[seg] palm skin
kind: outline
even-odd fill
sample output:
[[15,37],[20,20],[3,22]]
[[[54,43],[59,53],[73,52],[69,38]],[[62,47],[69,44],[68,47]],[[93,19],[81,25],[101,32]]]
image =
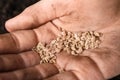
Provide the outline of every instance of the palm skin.
[[[94,7],[90,7],[90,9],[84,6],[87,5],[81,0],[66,0],[68,1],[60,0],[61,1],[55,0],[43,0],[26,9],[25,11],[16,17],[10,20],[6,23],[6,26],[7,30],[11,33],[0,35],[0,55],[1,53],[0,60],[0,80],[45,80],[98,80],[104,80],[115,76],[119,74],[120,72],[120,63],[119,58],[120,60],[120,53],[119,55],[120,49],[120,43],[119,41],[120,37],[119,32],[120,34],[120,25],[119,14],[116,8],[112,13],[111,10],[107,11],[103,14],[103,13],[98,10],[100,10],[98,6]],[[66,30],[74,32],[89,31],[95,31],[103,33],[102,39],[101,37],[102,42],[99,49],[87,50],[83,52],[84,53],[79,56],[72,56],[68,54],[64,54],[67,53],[63,51],[61,55],[57,55],[57,65],[66,71],[61,73],[58,72],[58,68],[56,65],[52,64],[39,64],[40,59],[38,54],[30,50],[35,46],[36,46],[38,42],[42,42],[47,43],[59,35],[60,31],[60,27]],[[95,12],[90,10],[94,10],[97,12]],[[89,3],[89,1],[85,0],[87,2]],[[110,1],[112,4],[112,0]],[[105,2],[101,2],[101,4],[103,3]]]

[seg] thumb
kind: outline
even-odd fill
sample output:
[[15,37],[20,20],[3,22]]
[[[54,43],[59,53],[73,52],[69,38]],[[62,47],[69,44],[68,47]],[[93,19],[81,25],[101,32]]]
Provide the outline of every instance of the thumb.
[[40,1],[37,3],[27,8],[19,15],[14,18],[7,21],[5,25],[7,30],[11,32],[13,31],[27,29],[32,29],[41,25],[57,17],[55,11],[56,13],[55,9],[56,11],[55,7],[56,8],[54,5],[54,1],[52,0],[44,0]]

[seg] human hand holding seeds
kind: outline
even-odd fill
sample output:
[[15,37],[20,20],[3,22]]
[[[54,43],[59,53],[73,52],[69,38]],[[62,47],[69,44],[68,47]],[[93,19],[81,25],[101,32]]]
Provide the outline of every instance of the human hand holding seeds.
[[[119,8],[120,10],[119,4],[120,4],[118,0],[110,0],[108,3],[107,0],[66,0],[68,1],[60,0],[43,0],[29,7],[19,15],[16,17],[6,22],[6,26],[7,30],[11,33],[0,35],[0,45],[1,43],[0,50],[0,71],[1,71],[0,75],[0,79],[3,80],[105,80],[113,77],[119,74],[120,74],[120,41],[119,43],[120,37],[120,17]],[[93,31],[102,33],[101,42],[99,46],[99,48],[84,50],[81,55],[77,56],[69,55],[71,54],[65,54],[68,52],[60,52],[62,53],[55,55],[57,56],[56,63],[54,64],[47,63],[43,64],[40,64],[40,59],[41,61],[39,54],[33,51],[32,52],[32,48],[36,46],[40,41],[44,44],[49,44],[52,40],[57,38],[59,35],[61,31],[60,30],[61,28],[67,31],[74,32],[72,33],[81,32]],[[58,67],[65,71],[59,73]]]

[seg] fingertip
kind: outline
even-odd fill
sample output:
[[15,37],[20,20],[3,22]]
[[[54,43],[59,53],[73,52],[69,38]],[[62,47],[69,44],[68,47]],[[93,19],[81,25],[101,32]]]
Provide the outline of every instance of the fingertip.
[[8,32],[12,32],[13,31],[11,27],[12,26],[11,19],[5,22],[5,27]]
[[17,30],[21,28],[17,27],[22,25],[20,25],[21,23],[21,21],[25,20],[23,19],[22,19],[20,15],[19,15],[15,17],[10,19],[7,21],[6,20],[5,27],[8,32],[12,32]]
[[7,22],[6,20],[5,26],[7,31],[10,32],[16,31],[19,30],[32,29],[30,28],[34,27],[34,23],[33,18],[32,16],[29,16],[25,14],[23,15],[21,14],[13,18],[8,20]]
[[31,26],[33,26],[33,18],[31,12],[30,14],[30,9],[26,8],[28,9],[26,9],[21,13],[15,17],[10,19],[5,22],[5,27],[8,32],[13,32],[14,31],[26,29],[30,29]]

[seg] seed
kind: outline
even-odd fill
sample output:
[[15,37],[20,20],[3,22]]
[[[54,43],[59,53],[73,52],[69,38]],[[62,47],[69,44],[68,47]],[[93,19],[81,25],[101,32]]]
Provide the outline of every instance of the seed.
[[51,43],[51,44],[55,44],[56,42],[56,40],[52,40]]
[[94,33],[94,31],[89,31],[89,32],[92,36]]
[[71,53],[71,49],[68,48],[66,51],[68,51],[66,52],[70,54]]
[[79,54],[83,51],[82,47],[79,47],[78,51],[77,49],[76,52],[78,54]]
[[71,54],[75,56],[78,55],[75,51],[71,51]]
[[97,33],[99,32],[94,32],[95,37],[96,36],[99,37],[103,34]]
[[80,33],[76,33],[68,32],[64,30],[62,30],[61,34],[56,39],[51,41],[50,43],[45,45],[46,44],[42,44],[40,41],[37,46],[33,48],[33,52],[34,51],[40,54],[41,59],[40,63],[56,63],[56,58],[57,60],[56,54],[60,53],[61,51],[65,51],[70,54],[76,56],[80,54],[85,50],[89,49],[93,49],[98,48],[101,42],[100,40],[101,34],[97,32],[93,31],[89,31]]
[[72,45],[71,48],[71,50],[75,51],[76,50],[75,45]]

